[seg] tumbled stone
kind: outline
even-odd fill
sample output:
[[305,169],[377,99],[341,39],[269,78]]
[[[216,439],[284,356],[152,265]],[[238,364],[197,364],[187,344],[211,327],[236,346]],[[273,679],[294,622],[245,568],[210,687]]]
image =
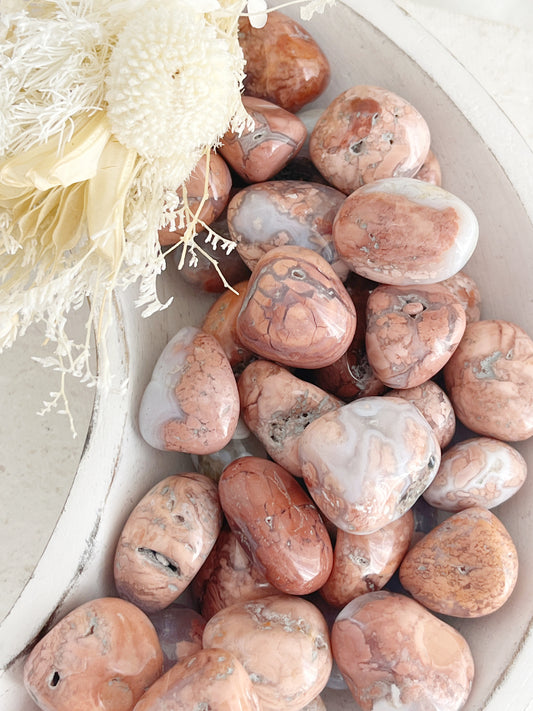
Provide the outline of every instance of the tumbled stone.
[[330,263],[337,275],[344,281],[350,269],[340,258],[333,243],[332,228],[334,218],[345,197],[343,193],[329,186],[297,180],[277,180],[249,186],[236,194],[228,204],[228,224],[231,237],[237,244],[237,251],[248,267],[253,270],[262,255],[273,248],[290,244],[314,250]]
[[515,586],[518,573],[518,559],[516,549],[510,536],[501,522],[487,509],[475,506],[456,513],[432,530],[409,551],[400,567],[400,580],[405,589],[424,606],[438,613],[460,617],[470,618],[484,616],[497,610],[507,601]]
[[390,579],[400,564],[409,547],[414,530],[414,515],[409,509],[403,516],[373,533],[364,535],[347,533],[340,528],[337,533],[334,554],[334,561],[331,573],[320,593],[328,603],[337,607],[343,607],[354,598],[370,591],[380,590]]
[[485,437],[476,437],[457,443],[443,454],[438,472],[432,483],[424,493],[425,500],[434,507],[454,512],[476,505],[490,509],[504,502],[516,493],[524,483],[527,475],[527,465],[521,454],[513,447],[497,439]]
[[198,571],[214,545],[222,525],[222,514],[218,498],[216,484],[203,475],[194,472],[165,478],[157,484],[144,496],[131,513],[121,533],[115,553],[114,566],[115,585],[120,596],[129,600],[145,611],[154,611],[162,609],[169,605],[184,591]]
[[163,656],[155,629],[146,615],[131,603],[117,598],[100,598],[81,605],[68,614],[49,631],[34,647],[24,664],[24,684],[31,697],[40,708],[49,711],[131,711],[146,689],[162,674]]
[[148,617],[156,630],[164,658],[164,668],[165,672],[178,661],[195,653],[202,648],[202,637],[206,621],[197,611],[180,604],[172,604],[165,609],[149,613]]
[[384,178],[414,176],[423,165],[430,147],[430,133],[425,120],[411,104],[392,92],[379,87],[360,85],[351,88],[339,95],[326,109],[318,120],[310,138],[310,154],[314,163],[330,184],[348,194],[365,184]]
[[[232,184],[230,171],[224,159],[212,150],[209,154],[209,165],[207,169],[207,158],[204,154],[185,183],[187,206],[191,217],[196,215],[202,222],[209,225],[222,213],[228,201]],[[181,240],[187,227],[187,222],[183,225],[178,224],[174,225],[170,224],[159,230],[159,242],[164,246],[175,244]],[[178,188],[178,194],[180,201],[184,199],[184,188]],[[206,169],[208,170],[207,183],[207,195],[204,201],[204,192],[206,185]],[[194,231],[199,232],[201,227]]]
[[386,397],[400,397],[410,402],[416,406],[432,428],[442,450],[450,443],[454,435],[456,427],[456,417],[451,403],[445,392],[431,379],[415,387],[404,389],[394,389],[387,392]]
[[249,20],[244,17],[239,17],[239,41],[246,63],[246,74],[244,85],[246,94],[272,101],[288,111],[296,113],[306,104],[317,98],[327,86],[330,75],[329,62],[316,42],[302,25],[279,11],[269,12],[266,25],[260,29],[251,27]]
[[247,294],[237,320],[237,336],[244,346],[264,358],[289,366],[312,368],[328,365],[336,360],[346,351],[354,336],[356,324],[356,316],[353,304],[342,283],[328,263],[319,255],[311,250],[294,246],[273,248],[260,259],[250,278]]
[[224,649],[201,649],[189,657],[178,662],[150,687],[136,705],[133,711],[263,711],[247,672],[235,655]]
[[434,185],[441,186],[442,182],[442,177],[440,164],[433,151],[429,150],[425,160],[421,167],[414,177],[419,180],[430,183]]
[[478,240],[478,222],[472,210],[459,198],[439,187],[412,178],[389,178],[366,185],[349,195],[337,213],[333,228],[334,241],[340,255],[357,274],[381,283],[393,285],[430,284],[445,280],[463,268],[473,252]]
[[444,368],[445,386],[457,416],[472,432],[507,441],[525,440],[533,435],[533,341],[523,329],[512,323],[501,320],[483,320],[468,324],[462,340],[454,354]]
[[413,404],[397,398],[367,397],[352,402],[322,416],[309,425],[300,439],[299,454],[302,473],[311,495],[323,514],[345,532],[362,534],[371,533],[399,518],[409,509],[434,478],[440,462],[440,448],[431,427]]
[[342,401],[334,397],[312,384],[298,378],[283,367],[269,361],[257,360],[248,365],[239,378],[238,386],[241,404],[241,412],[245,422],[263,444],[269,456],[295,476],[301,476],[298,455],[298,441],[305,428],[319,416],[342,405]]
[[208,620],[221,610],[237,602],[243,602],[269,596],[278,593],[278,590],[267,581],[264,575],[252,561],[241,545],[236,535],[231,530],[222,530],[213,549],[192,583],[192,587],[195,597],[199,603],[204,618]]
[[384,591],[368,593],[353,600],[339,614],[332,631],[332,647],[335,658],[361,711],[379,711],[387,709],[408,709],[430,711],[461,711],[470,693],[474,674],[474,663],[466,640],[453,628],[433,615],[416,602],[405,596]]
[[439,283],[449,289],[465,310],[467,324],[471,322],[480,320],[480,315],[481,295],[478,287],[473,278],[469,276],[463,271],[459,271],[454,275]]
[[460,342],[466,326],[464,309],[447,289],[437,284],[411,286],[397,286],[381,285],[370,294],[367,304],[366,352],[370,364],[380,381],[392,388],[411,388],[422,384],[435,375],[448,361]]
[[239,401],[236,381],[225,353],[216,338],[196,328],[186,327],[180,330],[165,347],[156,364],[150,381],[142,397],[139,413],[139,428],[142,436],[150,445],[158,449],[203,454],[219,450],[229,442],[237,425],[239,413]]
[[203,642],[204,648],[220,648],[228,650],[237,656],[249,674],[261,704],[262,711],[298,711],[317,696],[323,689],[328,679],[332,663],[328,628],[322,615],[315,606],[303,598],[287,595],[276,595],[258,600],[235,604],[219,612],[208,622],[204,631]]
[[268,101],[251,97],[243,96],[241,101],[253,121],[253,127],[244,129],[240,135],[229,130],[224,136],[219,151],[230,166],[246,181],[250,183],[268,181],[298,153],[305,140],[307,133],[305,126],[297,116]]
[[328,578],[333,563],[333,553],[329,536],[318,511],[309,497],[298,483],[285,469],[271,461],[255,457],[246,457],[233,462],[224,471],[219,482],[219,494],[221,505],[230,526],[248,555],[269,582],[282,592],[295,595],[304,595],[319,589]]

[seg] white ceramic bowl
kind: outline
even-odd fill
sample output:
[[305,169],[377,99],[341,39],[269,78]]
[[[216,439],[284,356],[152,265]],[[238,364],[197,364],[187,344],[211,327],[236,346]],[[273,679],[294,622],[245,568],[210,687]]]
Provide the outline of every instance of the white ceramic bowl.
[[[324,16],[316,16],[308,27],[331,59],[332,83],[319,104],[323,105],[352,84],[368,83],[384,86],[406,98],[420,110],[432,129],[433,147],[442,164],[445,187],[465,200],[476,212],[481,228],[480,244],[466,270],[478,281],[483,297],[483,318],[498,317],[516,322],[533,336],[533,289],[530,271],[533,265],[533,156],[512,125],[478,84],[442,46],[390,0],[337,0],[337,5]],[[36,708],[25,693],[21,682],[24,657],[38,635],[75,606],[91,598],[112,593],[112,557],[119,532],[132,507],[156,480],[191,467],[188,456],[157,452],[146,445],[139,436],[136,420],[140,398],[161,349],[182,324],[199,324],[210,300],[180,285],[171,265],[159,284],[162,299],[175,295],[173,307],[144,321],[133,305],[133,292],[120,296],[115,305],[117,325],[108,344],[116,386],[104,397],[99,392],[83,456],[65,507],[35,572],[0,627],[0,708],[4,711],[32,711]],[[518,495],[496,511],[510,532],[518,548],[521,566],[518,584],[510,600],[500,611],[480,620],[458,620],[455,624],[471,644],[477,670],[473,691],[465,709],[472,711],[530,710],[533,697],[533,598],[528,587],[533,575],[533,548],[530,544],[533,513],[533,482],[530,478]],[[350,696],[326,691],[323,695],[329,711],[358,708]],[[533,466],[533,441],[517,447]]]

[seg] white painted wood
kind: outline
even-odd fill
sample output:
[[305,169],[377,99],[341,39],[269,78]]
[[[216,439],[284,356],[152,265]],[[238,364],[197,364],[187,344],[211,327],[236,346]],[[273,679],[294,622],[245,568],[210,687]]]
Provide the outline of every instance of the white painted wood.
[[[333,81],[321,105],[355,83],[372,83],[391,88],[414,104],[426,118],[432,131],[434,149],[441,160],[445,186],[469,203],[478,216],[481,228],[480,244],[467,269],[479,282],[484,299],[483,316],[513,320],[533,335],[533,223],[533,155],[494,102],[444,48],[390,0],[344,0],[325,15],[314,18],[309,29],[330,56]],[[116,328],[108,344],[117,386],[103,399],[99,393],[87,446],[61,518],[31,580],[0,627],[0,664],[9,668],[0,678],[0,708],[4,711],[34,711],[34,707],[21,689],[21,659],[12,662],[45,626],[88,598],[112,593],[111,562],[118,533],[131,508],[156,479],[189,468],[188,458],[154,451],[142,442],[135,423],[139,400],[154,363],[164,344],[182,324],[198,324],[207,302],[172,279],[172,263],[161,281],[162,298],[173,292],[178,295],[171,309],[144,321],[134,308],[132,293],[120,296],[116,305]],[[533,571],[533,547],[529,545],[532,525],[533,481],[528,481],[518,496],[500,507],[498,513],[516,541],[521,561],[520,580],[510,601],[498,612],[481,620],[454,622],[471,643],[477,666],[476,680],[466,711],[526,711],[533,697],[533,643],[530,629],[533,616],[533,597],[528,590]],[[356,709],[354,701],[326,691],[328,710]],[[533,465],[533,441],[518,446]]]

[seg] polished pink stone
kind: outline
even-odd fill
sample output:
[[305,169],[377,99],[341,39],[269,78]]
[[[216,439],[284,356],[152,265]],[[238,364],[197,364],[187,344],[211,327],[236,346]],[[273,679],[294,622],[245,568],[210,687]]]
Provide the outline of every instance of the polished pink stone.
[[298,153],[306,138],[307,130],[299,118],[271,102],[244,96],[242,100],[245,108],[253,120],[253,128],[244,130],[240,136],[232,131],[225,134],[219,150],[227,162],[245,181],[252,183],[268,181]]
[[215,337],[196,328],[186,327],[180,330],[165,347],[156,364],[150,381],[142,397],[139,413],[139,428],[144,439],[152,446],[158,449],[200,454],[210,453],[218,450],[229,442],[237,425],[239,413],[239,403],[237,385],[229,362],[221,346]]
[[434,153],[430,150],[427,155],[425,160],[421,167],[414,177],[419,180],[439,186],[442,184],[442,177],[440,164]]
[[144,496],[131,513],[121,533],[115,554],[114,567],[115,584],[120,595],[147,611],[160,610],[172,603],[187,587],[204,562],[216,540],[222,525],[222,517],[216,484],[207,477],[196,473],[188,473],[165,478],[157,484]]
[[527,333],[517,325],[503,320],[482,320],[468,324],[461,343],[444,369],[446,390],[454,407],[457,416],[472,432],[507,441],[525,440],[533,435],[533,341]]
[[517,551],[509,534],[497,517],[485,508],[474,506],[454,514],[423,537],[406,555],[400,567],[400,580],[405,589],[424,606],[438,613],[466,618],[480,617],[496,611],[507,601],[517,583],[518,565]]
[[127,601],[115,598],[100,598],[86,603],[76,608],[55,625],[34,647],[24,664],[24,685],[37,706],[47,711],[131,711],[145,690],[163,673],[163,654],[153,625],[143,612]]
[[414,176],[422,166],[430,148],[430,133],[425,120],[413,106],[393,92],[376,86],[360,85],[351,88],[339,95],[326,109],[317,122],[310,139],[310,153],[312,160],[330,184],[348,194],[365,184],[382,178]]
[[269,361],[257,360],[248,365],[239,378],[238,387],[240,396],[242,417],[248,426],[262,442],[269,456],[295,476],[301,476],[298,455],[298,441],[305,428],[313,421],[326,412],[340,407],[343,402],[312,384],[298,378],[285,368]]
[[308,249],[291,245],[272,249],[260,259],[251,276],[246,296],[237,320],[237,335],[243,345],[258,355],[285,365],[306,368],[315,368],[332,363],[346,351],[354,336],[356,324],[356,316],[353,304],[342,283],[328,263],[318,254]]
[[203,642],[204,648],[220,648],[228,650],[237,656],[249,674],[261,704],[262,711],[299,711],[322,691],[328,679],[332,664],[328,627],[322,615],[316,607],[303,598],[289,595],[277,595],[257,600],[235,604],[219,612],[208,622],[204,631]]
[[333,561],[333,553],[329,536],[319,512],[310,498],[294,477],[274,462],[256,457],[244,457],[230,464],[224,471],[219,481],[219,497],[228,523],[249,556],[268,581],[282,592],[295,595],[304,595],[319,589],[326,581],[330,573]]
[[263,711],[249,676],[243,666],[234,654],[224,649],[201,649],[190,656],[180,661],[169,670],[149,688],[136,705],[134,711]]
[[474,673],[474,663],[466,640],[453,628],[433,615],[418,603],[405,596],[382,591],[368,593],[353,600],[339,614],[332,631],[332,645],[334,656],[361,711],[376,711],[380,709],[406,709],[430,711],[460,711],[464,706],[471,690]]
[[249,268],[253,269],[264,253],[275,247],[291,244],[314,250],[330,263],[338,276],[344,281],[350,269],[340,258],[333,243],[332,228],[334,218],[345,197],[343,193],[329,186],[297,180],[279,180],[266,182],[246,187],[234,196],[228,206],[228,224],[231,237],[237,244],[237,250]]
[[372,292],[367,303],[366,350],[369,362],[379,380],[392,388],[411,388],[422,384],[435,375],[450,358],[460,342],[466,326],[466,316],[463,308],[446,288],[436,284],[429,285],[397,286],[381,285]]
[[245,91],[249,95],[259,97],[274,102],[288,111],[295,113],[305,105],[318,97],[326,88],[330,75],[330,70],[328,60],[316,42],[302,25],[279,11],[269,12],[266,25],[262,28],[252,28],[247,17],[239,18],[239,43],[242,49],[246,63]]
[[461,270],[456,274],[441,282],[441,285],[449,289],[465,310],[467,323],[480,320],[481,295],[478,287],[474,279]]

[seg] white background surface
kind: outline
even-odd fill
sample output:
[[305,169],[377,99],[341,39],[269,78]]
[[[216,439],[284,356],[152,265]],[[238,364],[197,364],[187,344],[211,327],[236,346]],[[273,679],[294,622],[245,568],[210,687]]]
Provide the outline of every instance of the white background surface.
[[[7,611],[29,575],[45,544],[59,514],[75,472],[90,414],[93,393],[74,383],[71,387],[70,400],[80,434],[77,440],[71,440],[67,419],[57,414],[41,418],[33,415],[57,384],[57,374],[44,372],[29,359],[32,354],[41,355],[42,332],[37,330],[10,352],[0,357],[0,394],[2,405],[0,424],[0,473],[3,485],[0,503],[0,619]],[[397,0],[398,4],[436,36],[492,95],[533,148],[533,2],[528,0]]]

